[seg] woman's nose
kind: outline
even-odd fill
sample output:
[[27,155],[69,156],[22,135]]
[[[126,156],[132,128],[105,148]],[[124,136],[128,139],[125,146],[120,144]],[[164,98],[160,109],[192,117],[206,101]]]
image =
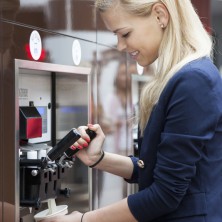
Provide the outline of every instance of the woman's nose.
[[117,47],[118,51],[124,51],[126,48],[126,44],[124,40],[120,38],[118,38],[118,40]]

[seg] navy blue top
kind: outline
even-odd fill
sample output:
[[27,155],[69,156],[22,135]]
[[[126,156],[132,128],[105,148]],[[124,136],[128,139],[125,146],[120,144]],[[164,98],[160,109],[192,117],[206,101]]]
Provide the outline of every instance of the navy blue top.
[[176,73],[170,80],[162,92],[158,102],[154,108],[144,132],[144,135],[139,152],[139,158],[144,162],[145,168],[138,167],[136,157],[131,157],[134,164],[134,171],[132,177],[128,182],[138,183],[139,187],[139,192],[128,196],[128,202],[129,208],[136,219],[141,222],[168,222],[172,221],[181,222],[222,222],[222,81],[219,72],[212,62],[209,58],[203,58],[191,62],[187,64]]

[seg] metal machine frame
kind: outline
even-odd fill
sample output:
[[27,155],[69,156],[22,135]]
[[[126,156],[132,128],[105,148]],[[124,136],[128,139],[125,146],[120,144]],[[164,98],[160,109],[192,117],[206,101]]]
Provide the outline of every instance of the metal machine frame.
[[[50,72],[74,74],[78,74],[87,75],[88,89],[88,121],[91,122],[91,117],[90,113],[92,112],[90,109],[92,103],[90,93],[91,95],[91,68],[85,67],[70,66],[57,64],[30,61],[15,59],[15,133],[16,137],[15,144],[15,166],[19,166],[19,151],[18,153],[19,147],[19,93],[18,95],[19,89],[19,74],[20,69],[35,70],[41,73],[41,71],[44,72]],[[19,213],[20,199],[19,195],[20,191],[19,186],[19,167],[16,167],[15,172],[15,195],[16,193],[15,202],[16,207],[15,212],[16,219],[17,218],[19,218]],[[91,192],[92,188],[92,183],[90,182],[92,177],[92,173],[91,169],[88,170],[89,184],[89,208],[92,209],[92,196]]]

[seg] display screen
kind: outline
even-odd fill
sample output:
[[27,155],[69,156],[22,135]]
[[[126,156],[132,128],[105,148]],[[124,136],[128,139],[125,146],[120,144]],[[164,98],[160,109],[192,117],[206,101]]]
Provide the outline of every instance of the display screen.
[[39,106],[37,107],[36,107],[38,111],[42,118],[42,133],[47,133],[47,106]]

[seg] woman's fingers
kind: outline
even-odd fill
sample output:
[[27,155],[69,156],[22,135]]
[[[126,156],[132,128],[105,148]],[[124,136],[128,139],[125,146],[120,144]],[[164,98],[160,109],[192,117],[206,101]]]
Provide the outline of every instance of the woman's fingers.
[[88,142],[82,138],[81,138],[70,147],[75,150],[76,149],[80,149],[80,150],[84,148],[88,147]]
[[103,131],[102,130],[99,124],[93,124],[95,125],[89,124],[86,126],[82,126],[78,127],[77,131],[81,134],[81,138],[76,141],[70,148],[74,150],[76,149],[80,149],[80,150],[89,146],[89,144],[91,141],[90,137],[87,133],[86,130],[89,129],[95,132],[96,134],[97,135],[104,137]]
[[79,128],[78,126],[78,132],[81,134],[81,138],[79,139],[82,143],[83,141],[81,139],[85,140],[88,144],[91,140],[90,137],[86,132],[86,130],[89,128],[86,126],[80,126]]

